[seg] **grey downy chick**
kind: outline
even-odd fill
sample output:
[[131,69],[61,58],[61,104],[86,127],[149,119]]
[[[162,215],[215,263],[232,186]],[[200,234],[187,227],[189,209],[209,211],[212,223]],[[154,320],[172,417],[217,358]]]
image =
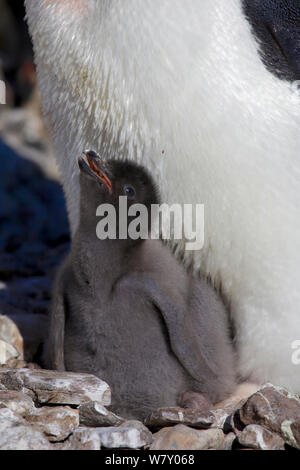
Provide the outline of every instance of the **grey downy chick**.
[[[142,419],[157,407],[178,405],[205,408],[227,397],[235,388],[234,354],[229,335],[227,311],[214,290],[207,282],[190,276],[160,240],[148,239],[99,239],[96,234],[96,226],[102,218],[96,215],[96,209],[101,203],[115,206],[118,237],[119,219],[119,196],[126,196],[128,207],[136,203],[144,204],[151,214],[151,204],[159,203],[158,193],[150,174],[142,167],[132,162],[112,160],[104,164],[94,151],[85,151],[86,158],[79,158],[80,176],[80,224],[73,240],[70,253],[60,270],[56,281],[49,336],[46,348],[46,366],[59,370],[91,373],[106,381],[112,389],[112,410],[126,417]],[[147,229],[151,228],[150,215]]]

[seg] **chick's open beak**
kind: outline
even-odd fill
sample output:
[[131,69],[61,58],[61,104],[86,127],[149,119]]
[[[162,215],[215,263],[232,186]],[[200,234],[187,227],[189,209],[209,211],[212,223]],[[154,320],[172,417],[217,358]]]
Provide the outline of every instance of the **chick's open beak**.
[[97,153],[92,150],[86,150],[82,153],[86,156],[89,167],[89,168],[93,174],[94,175],[101,180],[101,182],[105,184],[109,191],[110,192],[112,192],[112,183],[110,179],[107,174],[107,171],[101,159],[98,155]]

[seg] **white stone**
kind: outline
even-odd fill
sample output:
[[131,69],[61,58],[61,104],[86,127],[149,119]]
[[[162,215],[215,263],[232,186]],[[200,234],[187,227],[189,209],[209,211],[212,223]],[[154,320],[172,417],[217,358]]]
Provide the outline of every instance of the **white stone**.
[[26,425],[25,421],[20,417],[7,408],[0,409],[0,450],[47,450],[51,449],[51,445],[45,436],[39,431],[32,426]]
[[10,359],[15,358],[19,358],[20,356],[19,352],[10,344],[0,339],[0,364],[5,365]]
[[92,428],[82,427],[75,430],[69,438],[63,443],[55,445],[55,448],[61,450],[101,450],[101,442],[100,437],[96,430]]
[[42,403],[60,404],[79,405],[88,401],[96,401],[105,406],[110,405],[111,399],[111,394],[109,386],[103,381],[97,377],[89,374],[66,372],[61,372],[46,370],[24,369],[4,369],[0,370],[0,383],[10,389],[19,390],[29,393],[34,391],[38,401]]
[[130,424],[126,425],[122,425],[117,427],[108,427],[94,428],[97,432],[99,436],[101,441],[101,445],[106,448],[125,448],[138,449],[150,444],[152,440],[152,435],[148,429],[140,423],[140,425]]

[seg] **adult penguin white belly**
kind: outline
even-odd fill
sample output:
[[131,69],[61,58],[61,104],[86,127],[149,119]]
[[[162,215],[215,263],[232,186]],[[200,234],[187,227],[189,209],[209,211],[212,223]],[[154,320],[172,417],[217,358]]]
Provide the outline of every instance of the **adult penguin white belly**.
[[[300,367],[292,363],[292,342],[300,338],[300,95],[295,85],[276,76],[261,57],[256,34],[246,16],[251,1],[243,3],[239,0],[137,0],[133,2],[122,0],[26,0],[29,27],[32,35],[46,121],[51,132],[62,177],[73,232],[78,222],[78,180],[77,157],[85,147],[96,148],[103,157],[127,157],[138,160],[152,170],[160,183],[164,201],[171,203],[205,203],[205,245],[202,251],[184,253],[184,257],[220,285],[229,302],[234,322],[240,374],[258,381],[268,380],[300,391]],[[255,23],[261,4],[280,3],[252,1],[253,12],[248,13]],[[275,34],[285,57],[284,48]]]

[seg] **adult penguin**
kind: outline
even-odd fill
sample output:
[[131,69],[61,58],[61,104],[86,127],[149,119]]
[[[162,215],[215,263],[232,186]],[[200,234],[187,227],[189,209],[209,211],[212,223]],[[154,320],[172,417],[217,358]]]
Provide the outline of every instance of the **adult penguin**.
[[78,223],[79,197],[77,158],[83,148],[97,148],[103,158],[127,158],[136,160],[148,167],[160,185],[163,201],[170,203],[205,203],[205,242],[202,251],[184,251],[184,240],[176,247],[187,263],[192,263],[196,271],[200,270],[221,288],[231,310],[241,377],[261,382],[268,380],[300,392],[300,369],[292,361],[294,341],[300,337],[300,158],[300,93],[294,81],[299,78],[299,1],[251,0],[160,0],[126,0],[26,0],[28,21],[33,43],[45,118],[52,136],[61,172],[73,234]]

